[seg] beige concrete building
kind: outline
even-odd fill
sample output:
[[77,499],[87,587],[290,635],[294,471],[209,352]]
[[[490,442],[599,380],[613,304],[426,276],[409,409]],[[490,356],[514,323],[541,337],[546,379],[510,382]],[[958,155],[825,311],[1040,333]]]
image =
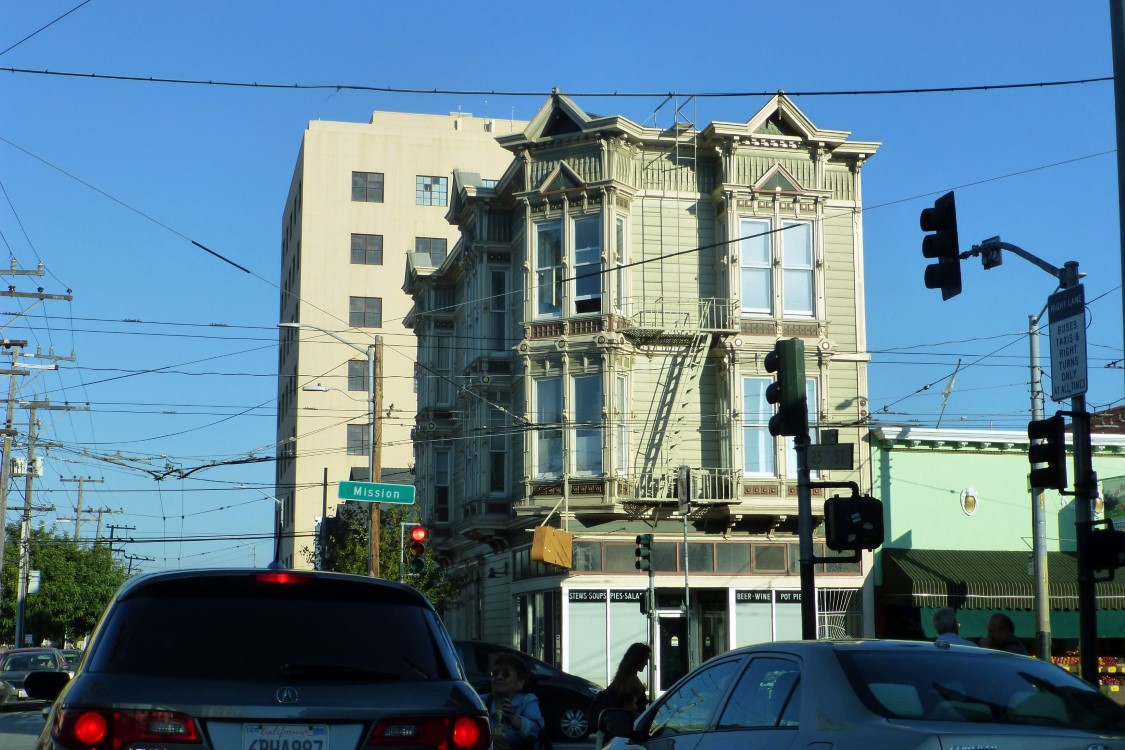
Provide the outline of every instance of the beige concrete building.
[[511,154],[496,144],[496,137],[521,131],[526,123],[453,113],[449,116],[375,112],[370,123],[311,121],[304,133],[283,215],[280,322],[301,324],[280,329],[278,396],[276,490],[281,561],[288,567],[308,569],[317,517],[335,512],[338,481],[368,479],[370,396],[367,348],[381,338],[382,362],[379,456],[384,482],[409,483],[413,452],[410,435],[416,412],[415,336],[402,326],[412,302],[402,289],[408,253],[440,265],[460,233],[445,220],[454,167],[498,179],[510,162]]

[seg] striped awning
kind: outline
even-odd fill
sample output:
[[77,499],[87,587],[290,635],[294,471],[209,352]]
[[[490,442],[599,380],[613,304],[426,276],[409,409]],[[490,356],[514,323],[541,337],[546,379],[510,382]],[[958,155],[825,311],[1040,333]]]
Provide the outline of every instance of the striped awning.
[[[1015,551],[990,551],[897,549],[883,548],[881,552],[883,604],[935,608],[1030,610],[1034,609],[1034,579],[1031,569],[1030,553]],[[1053,610],[1074,610],[1078,608],[1077,561],[1073,553],[1051,551],[1048,555],[1048,582],[1050,605]],[[1125,571],[1119,569],[1112,580],[1096,584],[1098,609],[1125,610]]]

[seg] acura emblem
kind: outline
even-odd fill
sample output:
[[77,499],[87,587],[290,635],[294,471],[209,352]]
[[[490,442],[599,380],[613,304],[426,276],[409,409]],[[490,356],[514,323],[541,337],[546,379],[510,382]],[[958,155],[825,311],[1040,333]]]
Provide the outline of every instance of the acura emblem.
[[299,697],[296,689],[291,687],[278,688],[276,695],[277,701],[282,704],[294,704],[298,702]]

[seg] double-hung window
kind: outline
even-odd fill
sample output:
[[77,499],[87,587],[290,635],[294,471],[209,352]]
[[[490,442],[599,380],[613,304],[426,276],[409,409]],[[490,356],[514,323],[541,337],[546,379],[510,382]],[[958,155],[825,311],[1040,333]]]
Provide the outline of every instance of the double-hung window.
[[[780,313],[786,317],[813,317],[815,313],[815,262],[814,258],[812,224],[807,222],[786,221],[781,223],[779,231],[774,231],[770,221],[763,219],[742,219],[740,223],[740,292],[742,313],[753,315],[774,315],[780,305]],[[773,271],[775,265],[780,267],[780,278],[776,280]],[[775,289],[775,280],[781,285],[779,290]]]
[[741,308],[744,313],[767,314],[772,312],[773,285],[772,280],[772,246],[769,220],[743,219],[741,223],[740,261],[741,281]]
[[[776,439],[785,439],[785,459],[784,476],[792,478],[797,476],[797,458],[792,437],[774,438],[769,432],[768,425],[770,417],[774,414],[775,407],[766,400],[766,388],[773,382],[773,378],[755,377],[744,377],[742,381],[743,389],[742,405],[743,439],[743,471],[745,476],[768,477],[778,476]],[[818,440],[815,427],[818,423],[817,388],[815,379],[806,379],[806,396],[810,429],[810,439],[814,443]]]
[[772,378],[746,377],[742,379],[743,389],[743,406],[742,410],[743,430],[743,471],[745,476],[776,476],[776,454],[774,440],[768,429],[769,418],[773,413],[773,406],[767,402],[765,395],[766,389],[772,382]]
[[488,490],[490,495],[503,495],[507,493],[508,459],[508,444],[509,434],[507,430],[507,418],[504,410],[498,405],[489,405],[489,419],[490,435],[488,439],[488,452],[489,457],[488,470]]
[[602,217],[598,215],[578,216],[566,222],[554,220],[537,223],[535,229],[535,314],[537,318],[558,318],[564,314],[564,299],[568,300],[566,314],[587,314],[601,312],[602,276]]
[[615,377],[614,408],[616,420],[615,429],[615,446],[613,463],[618,477],[626,474],[630,468],[629,441],[629,432],[627,388],[627,381],[625,377],[619,375]]
[[627,249],[626,218],[621,215],[615,216],[614,260],[615,266],[614,313],[623,316],[627,314],[626,306],[627,296],[627,271],[626,267],[628,255]]
[[804,222],[785,222],[779,238],[782,248],[781,256],[783,311],[785,315],[810,317],[814,316],[814,272],[812,230],[811,224]]
[[450,450],[442,448],[434,450],[434,521],[447,524],[450,520],[451,492],[451,471],[452,455]]
[[488,305],[488,350],[494,353],[506,352],[510,346],[508,339],[508,288],[507,271],[495,270],[490,272],[490,283]]
[[595,215],[577,218],[573,221],[574,249],[574,286],[575,314],[601,312],[601,216]]
[[563,382],[561,377],[549,377],[535,381],[537,441],[535,463],[537,477],[561,477],[563,464],[562,455],[563,442],[562,421],[562,388]]
[[586,375],[573,376],[573,393],[575,432],[574,461],[574,474],[586,476],[599,476],[602,472],[602,394],[601,373]]
[[543,318],[561,317],[562,308],[563,248],[562,223],[557,220],[538,224],[536,228],[536,317]]

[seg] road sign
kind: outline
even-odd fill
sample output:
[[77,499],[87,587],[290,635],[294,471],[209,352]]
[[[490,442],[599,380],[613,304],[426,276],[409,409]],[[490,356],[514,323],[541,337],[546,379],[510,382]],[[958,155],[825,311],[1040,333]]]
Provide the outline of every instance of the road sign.
[[1084,287],[1080,284],[1051,295],[1048,300],[1048,310],[1052,386],[1051,399],[1056,402],[1086,394],[1088,381],[1085,323]]
[[415,489],[414,485],[387,484],[364,482],[340,481],[338,488],[338,499],[348,500],[411,505],[415,503]]
[[854,444],[846,443],[844,444],[812,444],[808,446],[807,460],[809,469],[818,470],[850,470],[854,468]]

